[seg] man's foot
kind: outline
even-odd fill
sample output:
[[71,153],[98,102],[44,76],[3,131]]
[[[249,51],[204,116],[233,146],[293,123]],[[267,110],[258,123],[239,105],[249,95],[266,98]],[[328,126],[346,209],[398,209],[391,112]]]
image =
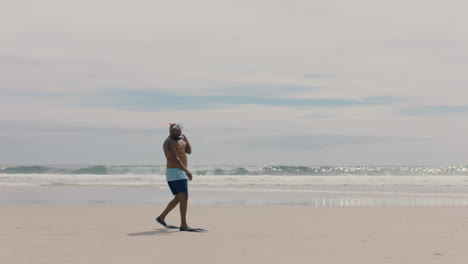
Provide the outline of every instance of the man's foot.
[[188,226],[181,226],[179,230],[182,231],[189,231],[190,232],[196,230]]
[[165,221],[161,219],[159,217],[155,219],[156,221],[165,227],[169,227],[168,226],[165,222]]
[[181,226],[179,230],[181,231],[194,232],[206,232],[206,230],[199,228],[192,228],[188,226]]

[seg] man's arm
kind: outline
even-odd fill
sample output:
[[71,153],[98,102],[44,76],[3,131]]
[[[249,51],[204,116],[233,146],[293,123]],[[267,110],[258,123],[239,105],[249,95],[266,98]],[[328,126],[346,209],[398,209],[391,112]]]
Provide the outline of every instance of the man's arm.
[[185,152],[188,154],[191,154],[192,152],[191,146],[185,134],[183,134],[183,139],[186,143],[186,148]]

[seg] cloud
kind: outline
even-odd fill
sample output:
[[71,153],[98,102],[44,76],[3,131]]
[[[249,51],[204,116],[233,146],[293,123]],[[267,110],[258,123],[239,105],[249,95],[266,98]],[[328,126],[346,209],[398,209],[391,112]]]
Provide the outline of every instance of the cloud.
[[351,135],[327,133],[328,134],[306,133],[300,133],[290,132],[290,133],[271,135],[272,134],[242,136],[234,140],[224,139],[225,143],[240,146],[247,150],[252,149],[264,149],[287,150],[314,150],[333,147],[343,146],[347,145],[380,144],[427,141],[429,139],[422,137],[391,137],[367,135]]
[[136,111],[166,111],[171,109],[199,111],[204,110],[225,108],[231,105],[253,105],[297,108],[308,107],[344,107],[390,105],[402,100],[397,98],[388,96],[368,97],[356,100],[337,98],[301,98],[300,94],[315,88],[290,86],[245,86],[237,88],[220,88],[217,93],[186,94],[166,89],[116,89],[87,92],[42,92],[38,91],[30,92],[0,92],[0,101],[9,102],[26,102],[30,101],[63,106],[69,105]]
[[7,66],[15,65],[36,67],[45,66],[48,62],[44,60],[33,59],[28,57],[22,56],[1,55],[0,56],[0,64]]
[[303,77],[311,79],[333,79],[337,78],[336,76],[331,74],[315,73],[305,73],[307,74],[302,74],[302,78]]
[[265,92],[262,88],[260,91],[255,89],[246,90],[236,95],[185,95],[163,90],[115,90],[104,92],[106,100],[98,106],[115,107],[130,110],[150,110],[157,111],[170,109],[191,110],[200,110],[222,108],[228,105],[256,105],[271,106],[290,107],[294,108],[299,107],[350,107],[364,105],[386,105],[391,104],[398,100],[392,97],[376,97],[364,98],[360,100],[354,100],[334,98],[318,98],[314,99],[290,98],[282,98],[278,97],[278,93],[274,93],[267,95],[261,95]]
[[334,117],[332,115],[322,114],[312,114],[314,115],[309,115],[305,116],[305,118],[312,119],[322,119]]
[[[198,133],[197,137],[213,149],[226,139],[248,139],[275,142],[281,133],[302,140],[309,132],[313,139],[295,147],[307,155],[307,148],[330,151],[323,161],[333,160],[341,154],[340,149],[351,146],[344,160],[355,152],[349,142],[358,142],[360,147],[369,147],[369,151],[356,159],[380,159],[376,152],[394,146],[384,139],[393,138],[429,136],[442,140],[420,149],[421,160],[442,148],[442,155],[466,157],[466,150],[447,148],[449,138],[464,139],[468,124],[465,120],[467,91],[468,39],[464,29],[468,19],[465,13],[468,4],[460,1],[451,5],[435,1],[418,1],[402,2],[362,0],[350,1],[226,1],[202,0],[194,2],[166,1],[143,1],[136,6],[130,1],[111,2],[86,0],[71,2],[45,0],[29,2],[26,9],[21,1],[11,1],[1,9],[0,43],[0,126],[9,133],[5,143],[19,141],[28,137],[53,141],[63,136],[61,143],[67,144],[68,134],[92,139],[89,147],[103,139],[111,150],[123,141],[127,147],[145,133],[149,139],[152,129],[162,135],[168,122],[179,120]],[[406,142],[385,159],[404,160],[419,155],[410,142]],[[257,152],[249,148],[249,155],[230,143],[232,160],[248,157],[255,163],[261,153],[267,161],[271,151]],[[73,157],[89,157],[80,142],[69,140],[79,149]],[[16,154],[19,161],[29,147],[26,143]],[[296,149],[290,148],[284,156],[276,156],[277,160],[294,155]],[[106,157],[106,147],[97,152],[102,157]],[[325,152],[314,152],[315,158],[320,159]],[[38,144],[39,149],[47,150],[47,146]],[[215,157],[207,150],[205,157]],[[57,143],[53,151],[61,151]],[[388,142],[382,149],[379,142]]]
[[468,105],[422,105],[420,106],[410,106],[405,108],[401,110],[402,113],[412,115],[428,115],[432,116],[437,115],[460,114],[467,114],[468,112]]

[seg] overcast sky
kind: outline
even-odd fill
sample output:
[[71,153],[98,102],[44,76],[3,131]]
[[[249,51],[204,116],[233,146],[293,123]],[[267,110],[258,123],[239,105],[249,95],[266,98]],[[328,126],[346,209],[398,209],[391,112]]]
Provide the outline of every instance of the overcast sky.
[[321,0],[260,1],[256,0],[140,1],[110,0],[2,1],[0,16],[0,164],[165,164],[161,144],[168,135],[168,122],[182,122],[193,149],[191,164],[377,165],[417,165],[468,164],[468,21],[466,1],[400,0]]

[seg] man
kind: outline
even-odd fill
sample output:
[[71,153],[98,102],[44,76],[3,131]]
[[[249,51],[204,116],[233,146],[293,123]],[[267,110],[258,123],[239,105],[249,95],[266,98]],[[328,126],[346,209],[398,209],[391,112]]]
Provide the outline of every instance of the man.
[[187,179],[192,181],[192,173],[187,168],[188,164],[187,159],[187,154],[191,154],[191,146],[186,136],[182,132],[183,125],[179,123],[170,123],[169,130],[170,134],[163,144],[164,151],[167,161],[166,179],[173,195],[175,195],[172,201],[170,201],[166,208],[160,216],[156,218],[157,222],[166,227],[169,227],[165,222],[166,217],[179,203],[181,220],[180,231],[194,231],[195,229],[190,228],[187,223],[186,218],[188,202],[188,188]]

